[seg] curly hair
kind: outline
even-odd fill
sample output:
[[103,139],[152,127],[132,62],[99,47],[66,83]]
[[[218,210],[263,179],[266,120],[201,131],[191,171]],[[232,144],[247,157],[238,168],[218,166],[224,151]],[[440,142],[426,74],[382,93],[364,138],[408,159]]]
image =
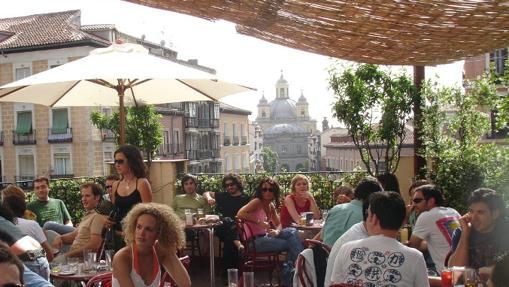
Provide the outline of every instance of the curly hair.
[[272,190],[274,197],[275,206],[279,208],[280,202],[280,187],[278,183],[273,179],[269,177],[265,177],[260,180],[256,186],[253,197],[254,198],[262,199],[262,192],[263,194],[262,188],[264,183],[268,183],[272,186]]
[[185,247],[185,235],[181,226],[181,222],[177,215],[174,212],[172,208],[166,205],[155,203],[139,203],[130,210],[122,222],[123,228],[125,232],[125,240],[126,244],[134,243],[137,220],[141,215],[147,214],[155,217],[159,231],[158,241],[163,247],[168,247],[175,243],[176,248],[179,249]]
[[229,173],[224,176],[222,180],[222,185],[223,189],[226,189],[226,181],[232,181],[237,187],[239,191],[243,191],[243,185],[242,180],[238,174]]
[[298,181],[303,180],[307,182],[308,187],[308,191],[312,190],[311,189],[311,183],[308,178],[308,177],[302,174],[297,174],[292,178],[291,183],[291,192],[294,193],[295,193],[295,186]]

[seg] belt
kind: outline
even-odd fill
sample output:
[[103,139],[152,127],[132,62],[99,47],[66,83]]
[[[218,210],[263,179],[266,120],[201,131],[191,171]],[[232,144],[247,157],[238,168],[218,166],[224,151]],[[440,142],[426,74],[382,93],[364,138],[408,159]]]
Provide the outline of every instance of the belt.
[[46,257],[46,252],[41,248],[42,249],[30,250],[26,251],[26,252],[19,255],[18,254],[18,258],[22,261],[33,261],[41,257]]

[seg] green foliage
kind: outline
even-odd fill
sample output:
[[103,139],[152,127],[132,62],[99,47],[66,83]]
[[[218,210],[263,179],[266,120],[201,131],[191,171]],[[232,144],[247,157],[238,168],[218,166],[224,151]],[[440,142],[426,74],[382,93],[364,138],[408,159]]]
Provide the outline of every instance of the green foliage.
[[450,205],[463,212],[467,210],[466,200],[472,191],[480,187],[489,187],[506,194],[509,190],[509,151],[507,147],[479,141],[490,131],[490,122],[488,116],[483,110],[492,110],[500,106],[503,99],[496,94],[496,86],[490,79],[490,75],[485,75],[481,78],[468,84],[470,88],[467,94],[459,88],[440,88],[436,84],[426,83],[423,88],[422,93],[426,104],[422,107],[423,113],[423,137],[425,145],[425,151],[421,151],[431,161],[427,173],[429,177],[443,188],[445,196]]
[[267,147],[263,147],[261,151],[261,153],[263,161],[263,165],[264,171],[274,173],[272,172],[276,172],[277,168],[278,160],[278,154]]
[[[104,178],[100,177],[92,178],[84,177],[82,178],[50,180],[50,192],[49,196],[53,198],[61,199],[65,204],[72,218],[73,223],[75,224],[79,223],[81,219],[85,213],[81,200],[80,186],[88,182],[94,182],[104,186]],[[33,192],[27,192],[27,200],[30,201],[32,200],[34,196]]]
[[[151,105],[128,107],[126,107],[126,143],[134,145],[140,148],[144,153],[147,158],[148,166],[151,163],[156,151],[163,142],[162,127],[160,122],[161,116],[155,112],[155,108]],[[115,141],[118,146],[119,134],[119,113],[116,112],[109,116],[103,114],[99,111],[93,111],[90,116],[91,121],[97,128],[111,130],[115,137]]]
[[[345,184],[355,186],[365,174],[364,172],[355,172],[353,173],[306,173],[311,183],[311,191],[318,205],[322,209],[329,209],[335,205],[333,190],[340,185]],[[275,175],[270,173],[263,172],[255,174],[244,174],[240,175],[244,185],[244,192],[251,197],[260,179],[267,177],[272,177],[277,181],[281,189],[281,201],[291,190],[291,180],[297,173],[279,173]],[[224,190],[221,185],[223,175],[204,175],[198,175],[198,193],[201,194],[206,191],[220,192]],[[176,181],[176,188],[177,192],[182,193],[182,188],[180,182]]]
[[[405,130],[405,125],[409,118],[416,91],[411,79],[403,73],[396,76],[382,70],[379,66],[370,64],[364,64],[343,68],[337,65],[332,67],[329,72],[329,84],[338,98],[333,108],[334,114],[346,127],[360,153],[361,159],[370,175],[376,175],[380,172],[385,173],[394,173],[398,167],[402,143],[406,135]],[[385,170],[380,170],[378,165],[385,161]]]

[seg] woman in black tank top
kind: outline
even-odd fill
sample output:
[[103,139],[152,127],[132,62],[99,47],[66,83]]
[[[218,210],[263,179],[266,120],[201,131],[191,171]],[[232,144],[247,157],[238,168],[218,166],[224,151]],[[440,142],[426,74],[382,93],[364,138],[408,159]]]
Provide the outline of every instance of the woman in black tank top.
[[112,201],[115,207],[113,214],[107,224],[110,228],[114,224],[117,235],[122,236],[122,230],[121,221],[132,208],[135,205],[142,202],[152,202],[152,193],[150,184],[146,178],[146,169],[140,152],[138,148],[132,145],[122,145],[114,152],[115,167],[121,179],[113,184]]

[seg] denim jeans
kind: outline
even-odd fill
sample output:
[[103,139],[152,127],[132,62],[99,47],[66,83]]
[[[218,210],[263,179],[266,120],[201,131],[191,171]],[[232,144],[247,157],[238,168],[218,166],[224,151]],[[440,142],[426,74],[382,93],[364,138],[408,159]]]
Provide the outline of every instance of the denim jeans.
[[40,276],[36,273],[31,270],[26,266],[24,266],[23,281],[24,279],[24,286],[29,287],[54,287],[54,285]]
[[44,279],[49,280],[50,278],[50,270],[49,263],[46,257],[39,257],[32,261],[23,261],[24,265],[32,271],[36,273]]
[[277,237],[271,237],[267,235],[255,239],[255,247],[257,252],[265,252],[286,251],[288,252],[287,261],[283,264],[282,277],[282,284],[285,286],[292,286],[292,283],[294,275],[294,265],[297,257],[304,249],[301,241],[297,229],[290,227],[282,229]]
[[75,227],[62,224],[59,223],[54,221],[49,221],[45,223],[44,222],[43,229],[46,230],[51,230],[61,235],[72,232],[75,230]]

